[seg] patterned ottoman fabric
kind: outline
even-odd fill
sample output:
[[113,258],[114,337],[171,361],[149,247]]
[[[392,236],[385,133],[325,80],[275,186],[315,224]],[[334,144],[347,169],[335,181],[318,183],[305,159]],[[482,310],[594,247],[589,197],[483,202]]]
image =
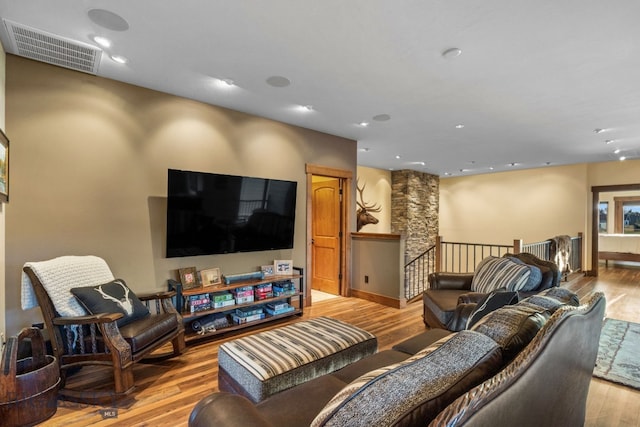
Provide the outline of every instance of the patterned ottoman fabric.
[[377,340],[375,336],[364,330],[338,320],[326,317],[320,317],[234,340],[221,345],[218,354],[219,371],[225,373],[243,388],[244,394],[256,403],[271,395],[304,382],[339,369],[377,351]]

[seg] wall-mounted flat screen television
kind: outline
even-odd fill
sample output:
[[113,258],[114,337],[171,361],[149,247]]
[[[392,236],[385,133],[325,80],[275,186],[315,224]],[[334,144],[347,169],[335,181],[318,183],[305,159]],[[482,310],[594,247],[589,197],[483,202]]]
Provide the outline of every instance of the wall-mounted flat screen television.
[[166,254],[167,258],[293,248],[297,183],[290,181],[168,169],[167,231],[166,238]]

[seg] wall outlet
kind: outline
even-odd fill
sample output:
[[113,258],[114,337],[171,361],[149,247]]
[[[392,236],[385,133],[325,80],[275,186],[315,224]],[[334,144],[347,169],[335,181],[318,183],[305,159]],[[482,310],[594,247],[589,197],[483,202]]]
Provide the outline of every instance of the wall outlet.
[[365,284],[369,283],[369,277],[370,276],[366,275],[364,277],[364,282]]

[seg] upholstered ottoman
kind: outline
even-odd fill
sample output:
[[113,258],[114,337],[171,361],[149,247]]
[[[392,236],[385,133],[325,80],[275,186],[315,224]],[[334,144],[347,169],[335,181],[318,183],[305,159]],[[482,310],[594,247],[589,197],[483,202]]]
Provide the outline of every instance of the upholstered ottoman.
[[344,322],[326,317],[320,317],[230,341],[221,345],[218,354],[219,369],[218,374],[220,390],[243,395],[255,402],[263,400],[271,395],[341,368],[377,351],[377,340],[375,336],[366,331]]

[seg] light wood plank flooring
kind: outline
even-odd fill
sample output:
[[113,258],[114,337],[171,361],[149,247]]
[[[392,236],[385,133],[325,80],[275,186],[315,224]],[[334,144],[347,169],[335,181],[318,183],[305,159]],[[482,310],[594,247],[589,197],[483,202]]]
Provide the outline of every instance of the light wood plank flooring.
[[[75,427],[92,425],[101,426],[186,426],[189,414],[195,403],[208,394],[217,390],[217,351],[220,344],[227,340],[248,334],[255,331],[246,331],[232,336],[222,336],[215,340],[188,347],[184,355],[177,359],[154,364],[140,364],[135,368],[136,390],[130,398],[113,404],[118,411],[117,418],[103,418],[100,407],[61,402],[55,416],[41,425]],[[380,349],[387,349],[406,338],[424,330],[422,319],[422,304],[418,302],[400,310],[358,299],[342,297],[318,302],[306,309],[302,317],[296,317],[273,325],[278,326],[303,319],[324,315],[346,321],[370,331],[378,337]],[[624,268],[614,268],[611,262],[609,268],[602,266],[598,279],[576,275],[562,285],[575,291],[581,298],[595,290],[603,291],[608,299],[607,316],[628,321],[640,322],[640,267],[629,265]],[[640,426],[640,391],[593,378],[589,394],[586,427]],[[85,369],[73,377],[75,382],[109,381],[94,369]]]

